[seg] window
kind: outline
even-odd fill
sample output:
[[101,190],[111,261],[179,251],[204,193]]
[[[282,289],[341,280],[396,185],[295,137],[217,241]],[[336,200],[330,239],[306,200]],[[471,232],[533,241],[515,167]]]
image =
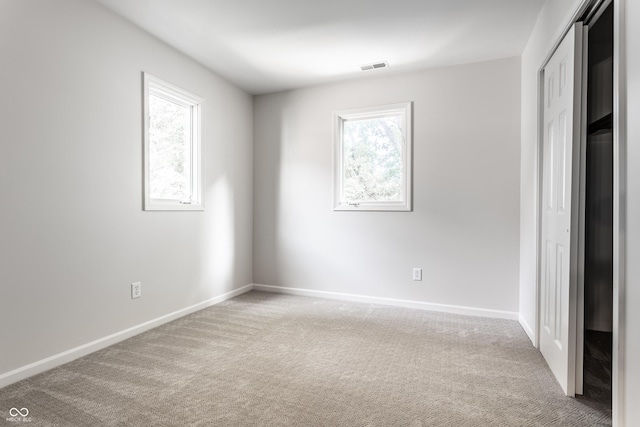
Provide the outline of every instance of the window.
[[200,119],[202,99],[144,72],[144,124],[145,210],[203,210],[202,183]]
[[335,127],[334,154],[334,210],[411,211],[411,151],[412,147],[411,102],[334,112]]

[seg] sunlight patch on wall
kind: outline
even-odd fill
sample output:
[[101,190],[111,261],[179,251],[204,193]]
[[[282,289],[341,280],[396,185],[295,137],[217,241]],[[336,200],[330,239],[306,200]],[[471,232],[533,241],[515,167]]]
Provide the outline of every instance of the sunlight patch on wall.
[[224,176],[217,179],[213,185],[208,189],[206,196],[207,203],[205,210],[211,212],[212,217],[206,227],[205,236],[203,236],[203,258],[201,262],[202,274],[202,282],[212,294],[232,290],[234,281],[235,249],[235,235],[234,202],[229,182]]

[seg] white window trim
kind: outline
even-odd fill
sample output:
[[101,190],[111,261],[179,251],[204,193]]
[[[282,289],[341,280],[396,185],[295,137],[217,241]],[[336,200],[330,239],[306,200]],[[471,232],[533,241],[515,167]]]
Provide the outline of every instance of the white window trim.
[[[412,102],[399,103],[338,111],[334,112],[334,171],[333,175],[334,187],[334,211],[412,211],[412,205],[412,110]],[[376,201],[351,204],[345,200],[343,189],[344,174],[343,151],[343,123],[348,120],[384,117],[390,115],[396,115],[400,113],[403,119],[404,143],[402,160],[403,164],[402,200],[393,202]]]
[[[191,93],[164,81],[148,73],[143,72],[143,115],[144,147],[144,210],[149,211],[159,210],[176,211],[204,211],[203,183],[204,179],[202,164],[202,141],[201,120],[203,99]],[[190,151],[191,157],[190,168],[191,182],[191,200],[154,199],[150,197],[150,174],[149,127],[150,123],[149,106],[149,97],[150,93],[162,97],[178,104],[192,108],[191,147]]]

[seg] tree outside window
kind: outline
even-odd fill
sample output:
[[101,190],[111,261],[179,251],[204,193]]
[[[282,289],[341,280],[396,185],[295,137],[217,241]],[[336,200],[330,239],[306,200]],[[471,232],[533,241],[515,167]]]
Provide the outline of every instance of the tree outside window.
[[410,173],[411,157],[411,103],[407,103],[336,112],[335,171],[334,210],[411,210],[411,178]]

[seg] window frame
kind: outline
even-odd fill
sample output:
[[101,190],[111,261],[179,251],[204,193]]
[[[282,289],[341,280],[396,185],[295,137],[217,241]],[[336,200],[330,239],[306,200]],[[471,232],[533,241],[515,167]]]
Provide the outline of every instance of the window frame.
[[[399,103],[334,111],[334,137],[333,206],[333,211],[412,211],[412,136],[413,132],[412,123],[412,101]],[[344,190],[344,121],[380,118],[396,115],[401,116],[404,141],[402,157],[402,168],[403,172],[402,187],[402,201],[375,201],[352,203],[345,199]]]
[[[204,199],[203,188],[204,176],[202,164],[202,106],[204,99],[185,90],[143,71],[143,106],[144,160],[144,211],[151,211],[163,210],[168,211],[204,211]],[[150,155],[150,122],[149,99],[151,95],[157,96],[174,103],[190,108],[189,166],[188,171],[191,193],[189,200],[151,198]]]

